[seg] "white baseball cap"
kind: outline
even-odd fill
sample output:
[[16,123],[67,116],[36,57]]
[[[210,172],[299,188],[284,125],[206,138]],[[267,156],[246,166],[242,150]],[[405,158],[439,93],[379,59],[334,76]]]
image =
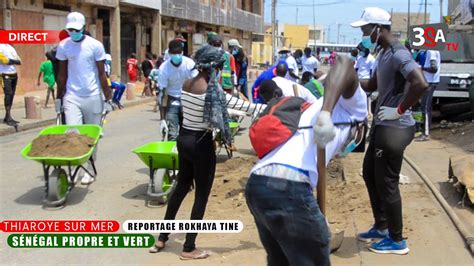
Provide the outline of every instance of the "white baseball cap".
[[112,58],[110,54],[106,54],[105,56],[105,60],[112,61]]
[[85,19],[84,15],[78,12],[72,12],[68,14],[67,19],[66,29],[70,29],[81,30],[85,25]]
[[350,24],[353,27],[359,27],[370,24],[391,25],[391,18],[390,14],[386,11],[380,8],[376,7],[367,7],[369,8],[365,8],[360,19]]
[[231,46],[236,46],[240,48],[242,48],[242,47],[237,39],[231,39],[228,41],[228,45]]

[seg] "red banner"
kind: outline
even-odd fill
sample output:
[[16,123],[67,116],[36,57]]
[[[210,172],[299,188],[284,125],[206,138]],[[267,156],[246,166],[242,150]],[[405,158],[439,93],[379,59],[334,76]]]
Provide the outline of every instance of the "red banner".
[[120,225],[117,221],[107,220],[35,220],[9,220],[0,222],[0,231],[9,232],[81,232],[115,232],[120,229]]
[[61,31],[57,30],[0,30],[0,43],[15,44],[54,44],[60,42],[60,35]]

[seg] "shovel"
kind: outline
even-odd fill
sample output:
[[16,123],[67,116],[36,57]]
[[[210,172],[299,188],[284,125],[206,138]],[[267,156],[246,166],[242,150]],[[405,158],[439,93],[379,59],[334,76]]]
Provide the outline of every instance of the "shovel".
[[[318,173],[317,196],[317,201],[322,213],[326,218],[327,222],[326,207],[326,185],[327,187],[326,180],[326,149],[317,147],[317,167]],[[331,233],[330,249],[331,253],[337,251],[341,247],[344,237],[344,230],[338,230],[329,232]],[[329,222],[328,225],[329,228]]]

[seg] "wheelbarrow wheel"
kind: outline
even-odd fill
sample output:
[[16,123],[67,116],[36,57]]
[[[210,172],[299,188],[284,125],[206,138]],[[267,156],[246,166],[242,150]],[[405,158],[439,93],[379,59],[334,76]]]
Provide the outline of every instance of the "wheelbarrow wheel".
[[69,187],[68,181],[67,174],[65,170],[61,168],[55,168],[50,175],[48,181],[48,188],[47,201],[46,201],[48,205],[57,205],[55,206],[61,205],[65,202],[68,191],[68,185]]
[[[168,173],[169,172],[165,169],[157,169],[155,172],[154,176],[154,180],[152,190],[153,193],[160,193],[164,192],[163,187],[163,183],[167,177]],[[167,197],[155,197],[157,198],[153,198],[152,202],[155,204],[165,204],[167,201]]]

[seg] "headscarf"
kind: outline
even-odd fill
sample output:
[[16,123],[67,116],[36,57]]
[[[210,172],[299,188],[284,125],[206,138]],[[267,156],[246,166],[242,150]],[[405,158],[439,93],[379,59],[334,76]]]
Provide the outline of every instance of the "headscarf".
[[231,144],[231,133],[229,125],[230,119],[227,111],[225,93],[219,85],[216,75],[216,68],[222,67],[225,61],[224,55],[224,51],[218,49],[210,45],[205,45],[196,52],[195,57],[196,64],[195,68],[200,71],[204,70],[208,70],[210,74],[207,91],[206,92],[204,110],[204,122],[207,122],[211,128],[216,128],[220,130],[224,142],[229,145]]

